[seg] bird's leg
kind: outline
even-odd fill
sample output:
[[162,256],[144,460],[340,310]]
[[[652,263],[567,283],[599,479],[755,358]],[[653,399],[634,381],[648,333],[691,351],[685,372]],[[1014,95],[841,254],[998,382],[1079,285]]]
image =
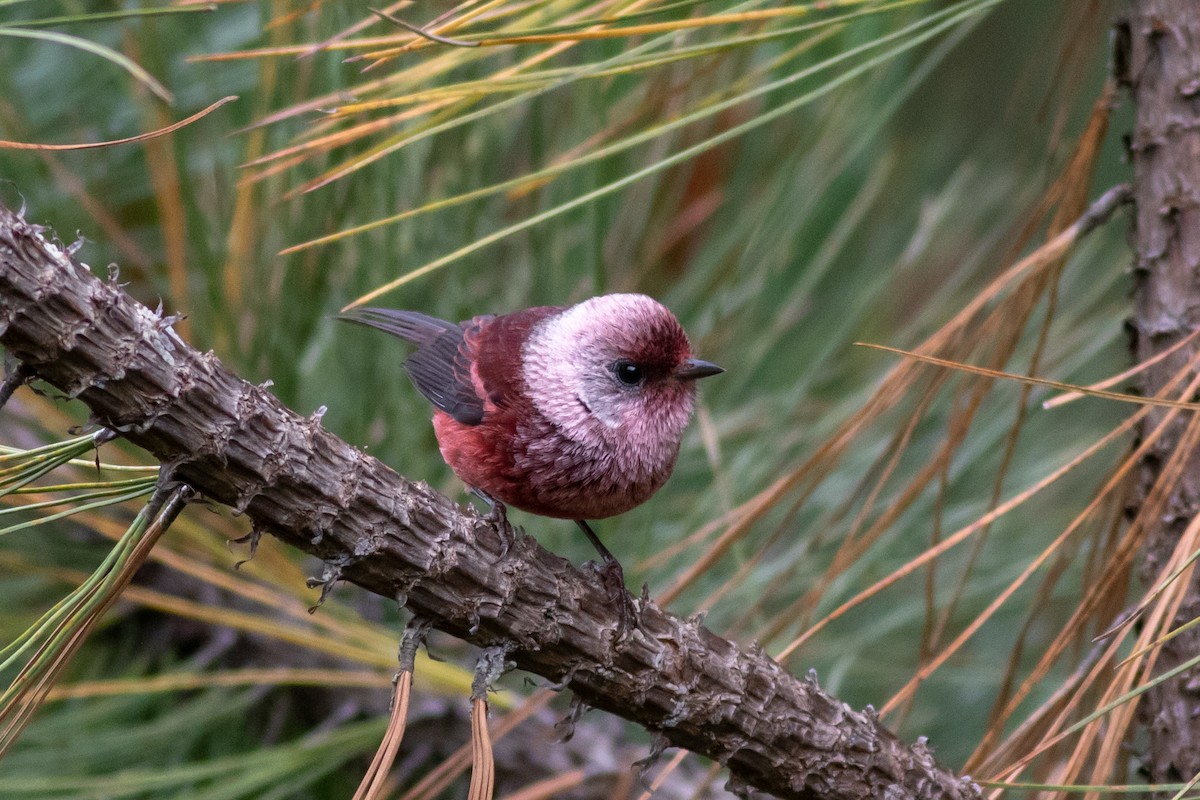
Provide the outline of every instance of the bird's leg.
[[486,492],[476,487],[468,487],[470,492],[485,502],[490,507],[486,519],[496,527],[501,541],[501,558],[505,557],[508,553],[515,540],[511,527],[507,519],[506,507],[504,503],[492,497]]
[[576,519],[576,523],[596,549],[603,561],[601,572],[602,583],[612,599],[619,605],[620,621],[616,639],[619,643],[625,638],[635,618],[636,612],[630,595],[625,587],[623,569],[620,563],[604,545],[586,521]]

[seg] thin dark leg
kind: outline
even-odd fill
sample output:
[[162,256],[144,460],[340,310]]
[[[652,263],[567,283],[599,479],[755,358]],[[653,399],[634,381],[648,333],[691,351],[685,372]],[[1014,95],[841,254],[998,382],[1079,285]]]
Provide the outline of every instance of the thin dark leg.
[[618,642],[624,640],[631,626],[631,622],[636,622],[636,610],[633,606],[632,599],[625,586],[623,568],[617,559],[604,545],[586,521],[576,519],[576,523],[595,548],[604,562],[601,572],[602,581],[612,600],[618,605],[620,617],[616,640]]
[[468,487],[470,492],[485,502],[489,508],[487,519],[496,526],[501,542],[501,554],[499,558],[503,559],[508,553],[515,540],[511,527],[507,519],[506,507],[504,503],[492,497],[485,491],[476,487]]
[[606,564],[616,564],[618,569],[620,569],[619,563],[613,554],[607,549],[587,522],[583,520],[575,520],[576,523],[595,548]]

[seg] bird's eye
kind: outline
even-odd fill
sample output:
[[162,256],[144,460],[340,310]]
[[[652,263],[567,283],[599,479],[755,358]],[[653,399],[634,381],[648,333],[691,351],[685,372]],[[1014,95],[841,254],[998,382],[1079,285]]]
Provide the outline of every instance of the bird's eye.
[[626,361],[619,361],[614,364],[613,369],[619,381],[626,386],[636,386],[642,382],[644,375],[642,368],[636,364]]

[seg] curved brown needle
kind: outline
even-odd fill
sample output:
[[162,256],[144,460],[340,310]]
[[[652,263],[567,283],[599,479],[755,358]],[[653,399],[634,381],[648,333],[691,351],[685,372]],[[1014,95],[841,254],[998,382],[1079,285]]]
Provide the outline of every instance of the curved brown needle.
[[62,151],[92,149],[139,142],[156,138],[176,131],[200,119],[224,105],[237,99],[237,96],[227,96],[185,119],[159,129],[127,138],[94,143],[56,144],[30,143],[0,140],[0,148],[7,149],[53,151]]

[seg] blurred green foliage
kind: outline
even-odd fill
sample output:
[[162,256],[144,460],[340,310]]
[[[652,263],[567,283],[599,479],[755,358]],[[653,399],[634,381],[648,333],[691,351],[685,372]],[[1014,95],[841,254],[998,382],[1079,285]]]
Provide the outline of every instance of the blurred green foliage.
[[[811,91],[814,100],[703,153],[464,256],[373,301],[456,319],[615,291],[646,291],[676,310],[701,354],[729,370],[703,386],[701,419],[689,432],[675,477],[652,502],[597,527],[635,581],[656,595],[688,567],[697,547],[645,568],[641,564],[762,491],[809,456],[870,397],[895,358],[852,346],[858,340],[915,348],[1029,247],[1018,231],[1066,161],[1105,80],[1106,4],[966,3],[833,4],[802,22],[855,13],[839,25],[753,42],[750,37],[799,23],[783,20],[675,34],[665,50],[729,38],[748,40],[707,55],[627,74],[567,81],[477,120],[419,140],[313,192],[295,191],[384,136],[319,150],[291,168],[250,183],[262,168],[242,166],[308,135],[367,80],[408,69],[431,87],[484,80],[544,49],[537,44],[456,51],[453,65],[422,77],[421,66],[447,56],[443,45],[416,50],[367,72],[339,52],[200,62],[191,57],[323,40],[368,16],[365,7],[343,4],[227,3],[192,13],[49,26],[123,52],[161,81],[176,97],[169,108],[116,64],[61,43],[0,36],[0,138],[34,142],[79,142],[130,136],[181,118],[230,93],[241,99],[169,137],[151,143],[72,152],[0,151],[0,194],[67,238],[77,231],[88,239],[79,256],[99,270],[115,262],[134,296],[186,316],[185,336],[252,381],[272,381],[278,397],[303,414],[327,406],[324,425],[400,470],[457,497],[461,489],[437,454],[426,404],[404,378],[401,345],[331,319],[341,305],[463,246],[653,165],[713,135],[760,118]],[[343,797],[379,733],[377,721],[347,723],[299,760],[273,792],[248,769],[221,792],[172,778],[259,747],[267,726],[238,724],[279,702],[278,691],[70,701],[45,712],[4,766],[0,795],[43,797]],[[778,616],[821,579],[869,492],[879,459],[917,404],[917,391],[872,423],[806,498],[788,492],[671,606],[682,614],[707,608],[712,629],[763,645],[777,652],[802,625]],[[929,736],[941,760],[959,765],[977,744],[1021,628],[1035,611],[1019,661],[1026,669],[1074,608],[1096,537],[1063,554],[1068,574],[1046,598],[1026,586],[919,691],[899,733]],[[810,622],[928,547],[938,512],[942,536],[987,511],[1022,390],[1013,384],[994,387],[947,471],[823,592]],[[855,706],[881,705],[918,669],[927,610],[922,577],[913,576],[824,629],[794,657],[798,674],[815,667],[824,685]],[[1040,371],[1061,380],[1085,384],[1124,369],[1128,255],[1119,221],[1086,240],[1063,271]],[[885,38],[938,14],[974,8],[942,33],[832,86],[863,59],[849,61],[548,181],[441,210],[282,257],[285,248],[532,172],[624,133],[638,131]],[[1121,450],[1115,447],[995,526],[967,578],[947,629],[961,630],[1085,505]],[[1129,413],[1095,399],[1044,412],[1036,389],[999,495],[1007,498],[1063,464]],[[161,670],[178,659],[168,640],[143,659],[125,627],[157,624],[140,612],[88,647],[77,678]],[[879,514],[942,443],[962,397],[944,390],[922,416],[869,516]],[[653,40],[649,37],[581,42],[542,66],[585,71]],[[515,520],[550,548],[584,561],[589,547],[568,524],[516,514]],[[0,3],[0,26],[57,13],[89,15],[112,7],[99,2]],[[44,586],[10,572],[0,582],[18,618],[45,606]],[[394,129],[412,132],[506,99],[497,89]],[[1093,195],[1126,176],[1117,136],[1110,136],[1097,160]],[[947,603],[969,558],[967,545],[940,561],[935,598]],[[1041,298],[1006,370],[1026,372],[1047,305]],[[760,7],[721,2],[672,5],[654,19],[680,19]],[[0,540],[0,549],[56,551],[55,537],[77,539],[78,528],[60,525],[44,544]],[[131,771],[120,789],[87,781],[119,757]],[[250,128],[270,114],[326,95],[335,99],[292,117]],[[43,432],[25,416],[5,414],[6,440]],[[767,554],[710,608],[706,598],[764,549]],[[447,7],[419,1],[403,12],[406,20],[432,19]],[[577,6],[547,2],[524,11],[554,20]],[[1116,109],[1112,130],[1129,129],[1128,111]],[[1054,687],[1049,680],[1027,703],[1034,706]],[[395,33],[378,21],[365,33]],[[47,769],[68,752],[71,766]],[[105,752],[110,734],[126,744]]]

